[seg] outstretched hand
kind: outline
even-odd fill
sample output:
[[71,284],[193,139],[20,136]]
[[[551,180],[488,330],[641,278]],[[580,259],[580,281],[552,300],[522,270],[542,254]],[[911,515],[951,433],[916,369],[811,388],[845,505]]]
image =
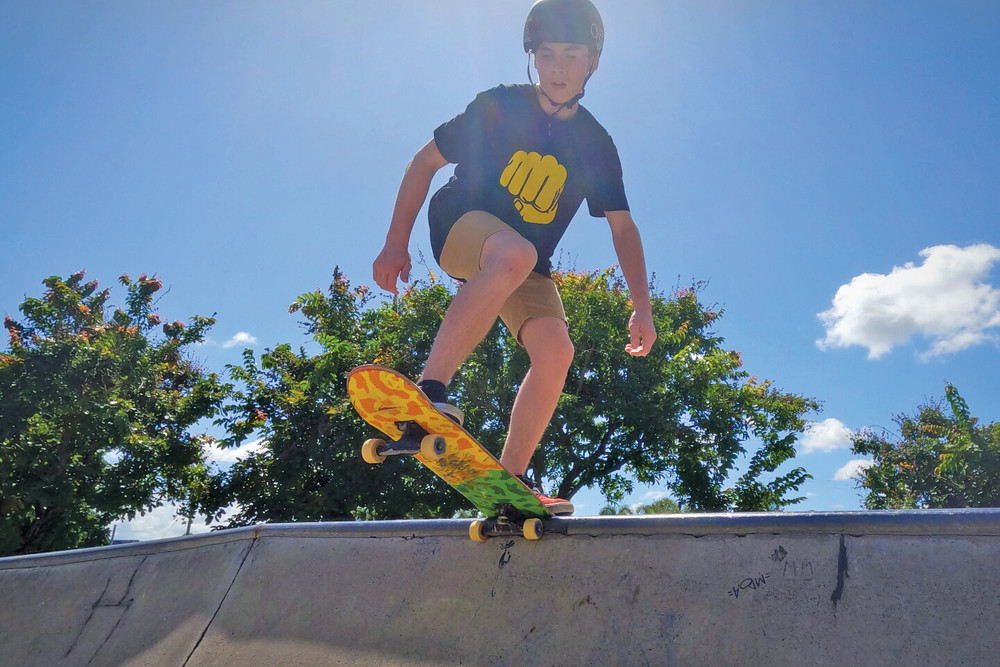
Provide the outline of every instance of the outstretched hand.
[[397,279],[401,279],[403,283],[408,283],[410,271],[412,267],[409,253],[405,248],[401,249],[387,245],[385,245],[373,264],[373,277],[378,286],[394,295],[398,294]]
[[626,352],[635,357],[643,357],[649,354],[651,348],[657,337],[654,323],[650,312],[640,315],[639,311],[634,311],[630,318],[628,326],[630,335],[630,341],[625,348]]

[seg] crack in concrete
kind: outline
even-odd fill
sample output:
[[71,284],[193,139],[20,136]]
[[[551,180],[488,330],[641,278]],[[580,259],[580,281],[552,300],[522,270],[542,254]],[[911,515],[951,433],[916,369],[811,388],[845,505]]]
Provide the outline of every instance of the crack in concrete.
[[186,666],[200,646],[208,631],[214,622],[229,596],[235,583],[242,571],[249,556],[259,539],[259,532],[255,532],[254,536],[235,573],[232,580],[227,588],[211,618],[209,619],[188,655],[182,664]]
[[134,599],[130,595],[133,584],[138,573],[148,558],[148,554],[137,564],[131,575],[123,593],[118,600],[112,603],[103,602],[112,584],[113,578],[109,577],[103,590],[91,607],[89,615],[83,623],[65,654],[64,659],[69,657],[77,647],[99,608],[118,608],[122,610],[116,622],[95,650],[86,663],[88,665],[92,664],[94,660],[111,638],[132,606]]

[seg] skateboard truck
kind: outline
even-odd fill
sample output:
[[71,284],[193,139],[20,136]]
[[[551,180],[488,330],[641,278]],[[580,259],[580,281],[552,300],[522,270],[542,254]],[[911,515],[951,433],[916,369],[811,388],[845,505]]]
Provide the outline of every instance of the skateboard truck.
[[444,437],[430,434],[418,424],[414,422],[399,422],[395,425],[403,432],[401,438],[397,441],[387,443],[385,440],[376,438],[367,440],[362,446],[362,456],[365,461],[372,464],[383,463],[388,456],[421,454],[427,460],[436,460],[443,456],[446,450],[446,442]]
[[470,524],[469,535],[473,541],[482,542],[491,537],[512,536],[523,537],[528,540],[537,540],[541,538],[544,531],[541,519],[531,518],[520,521],[501,516],[489,519],[482,519],[474,521]]
[[498,516],[491,518],[477,520],[470,524],[469,535],[473,541],[481,542],[491,537],[514,536],[523,537],[528,540],[538,540],[543,536],[544,528],[540,518],[525,518],[514,508],[510,506],[498,506]]

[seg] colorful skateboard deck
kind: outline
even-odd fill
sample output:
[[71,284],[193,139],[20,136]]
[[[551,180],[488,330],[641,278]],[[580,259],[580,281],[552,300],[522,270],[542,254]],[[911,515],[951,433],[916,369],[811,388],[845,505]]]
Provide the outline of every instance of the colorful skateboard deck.
[[[348,391],[352,404],[364,420],[396,442],[389,444],[380,441],[370,441],[365,445],[386,454],[402,453],[411,454],[465,497],[492,522],[472,526],[474,540],[476,535],[516,533],[523,526],[525,537],[534,537],[533,533],[541,529],[540,522],[530,520],[552,517],[550,513],[531,490],[511,473],[471,435],[455,422],[437,410],[430,401],[413,382],[396,371],[375,365],[366,365],[353,369],[348,376]],[[430,447],[423,436],[418,440],[404,433],[406,423],[417,423],[419,435],[437,439],[437,448]]]

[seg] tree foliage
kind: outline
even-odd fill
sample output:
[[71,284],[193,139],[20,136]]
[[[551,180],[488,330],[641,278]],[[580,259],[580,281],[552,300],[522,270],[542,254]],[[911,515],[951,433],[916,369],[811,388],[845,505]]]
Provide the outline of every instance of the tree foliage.
[[[804,427],[803,414],[818,407],[813,400],[781,392],[743,370],[739,354],[726,349],[711,329],[722,314],[700,304],[697,288],[682,290],[669,299],[655,292],[652,300],[660,338],[651,356],[635,360],[624,351],[630,306],[623,281],[614,269],[591,273],[555,272],[578,351],[559,406],[528,471],[537,481],[544,480],[562,497],[571,497],[582,488],[597,486],[610,503],[620,503],[635,483],[663,483],[691,510],[773,510],[801,500],[790,496],[809,477],[801,467],[777,476],[775,470],[794,456],[794,440]],[[349,407],[344,376],[355,365],[372,362],[392,367],[411,377],[418,377],[454,291],[432,274],[390,301],[375,305],[364,287],[354,289],[338,271],[326,294],[318,291],[301,296],[290,309],[305,316],[305,327],[322,350],[316,356],[281,345],[257,359],[248,351],[242,366],[229,369],[240,388],[221,422],[231,434],[226,444],[233,447],[252,437],[260,438],[264,448],[235,466],[219,483],[215,508],[232,499],[242,507],[230,525],[264,521],[447,516],[467,506],[463,499],[414,461],[394,459],[373,468],[359,461],[358,450],[363,439],[376,435]],[[498,323],[456,376],[449,390],[466,415],[466,427],[490,450],[499,455],[516,391],[528,367],[527,355]],[[741,462],[746,470],[730,481]],[[751,456],[746,448],[750,441],[758,446]]]
[[[228,434],[222,445],[234,447],[256,437],[261,447],[220,475],[202,510],[211,516],[230,503],[238,503],[239,510],[227,519],[230,527],[266,521],[278,522],[437,517],[448,516],[464,505],[461,498],[414,459],[395,457],[376,467],[362,461],[359,450],[364,439],[378,435],[356,414],[347,397],[345,377],[352,368],[375,359],[414,374],[420,359],[426,357],[435,323],[442,315],[429,304],[448,295],[443,285],[412,289],[389,304],[366,311],[370,298],[366,287],[353,288],[338,270],[327,290],[302,294],[289,309],[304,316],[306,331],[321,350],[315,355],[283,343],[257,357],[247,349],[242,365],[228,367],[236,386],[218,423],[226,428]],[[425,335],[413,342],[413,331]]]
[[216,378],[185,358],[187,348],[201,341],[214,320],[196,316],[188,323],[162,323],[154,308],[153,295],[163,287],[159,278],[120,279],[127,292],[123,308],[109,308],[110,290],[98,291],[97,281],[85,282],[83,270],[65,279],[54,276],[43,281],[47,289],[42,298],[27,298],[19,307],[25,318],[20,323],[7,314],[4,324],[10,338],[7,352],[0,355],[0,556],[107,544],[107,527],[120,517],[133,517],[172,499],[184,501],[202,492],[208,481],[201,436],[190,431],[197,421],[213,415],[226,390]]
[[651,503],[637,506],[621,505],[609,505],[603,508],[600,513],[602,515],[652,515],[675,514],[683,511],[680,505],[675,501],[667,496]]
[[[753,377],[743,369],[740,353],[726,349],[713,328],[723,313],[699,303],[699,285],[676,291],[671,299],[653,288],[650,295],[659,337],[651,355],[636,359],[625,353],[623,336],[631,309],[624,282],[614,269],[590,273],[563,272],[556,274],[577,352],[557,413],[534,460],[535,469],[546,478],[559,480],[558,493],[566,497],[595,484],[612,504],[621,501],[632,489],[632,482],[665,484],[684,506],[694,511],[771,510],[802,500],[788,497],[809,477],[802,467],[767,479],[795,455],[794,442],[805,425],[803,414],[818,407],[813,400],[778,391],[771,382]],[[748,454],[744,473],[729,481]],[[759,446],[751,455],[746,446],[752,442]]]
[[[0,553],[24,553],[107,543],[107,525],[172,500],[183,503],[182,513],[217,518],[236,502],[229,526],[265,521],[303,521],[448,516],[468,508],[464,500],[421,465],[410,459],[392,459],[380,466],[367,466],[358,455],[360,443],[375,434],[349,406],[344,377],[353,366],[374,361],[418,377],[455,287],[431,274],[388,302],[374,303],[366,287],[353,288],[338,270],[327,290],[302,294],[289,309],[301,315],[315,353],[283,343],[257,357],[248,349],[240,365],[227,367],[235,385],[226,385],[185,358],[190,346],[201,342],[215,320],[196,316],[188,323],[163,324],[153,305],[162,283],[158,278],[120,279],[127,292],[123,307],[108,307],[110,292],[84,280],[84,273],[45,279],[45,296],[21,303],[24,322],[5,317],[10,345],[0,364]],[[699,303],[699,285],[667,296],[653,289],[651,301],[660,337],[650,357],[635,360],[624,351],[630,305],[624,283],[615,269],[586,273],[559,270],[553,274],[564,300],[577,353],[555,414],[528,472],[564,498],[596,486],[612,506],[619,506],[636,482],[666,485],[685,510],[774,510],[801,500],[791,496],[808,476],[801,467],[779,475],[776,470],[792,458],[805,413],[817,408],[815,401],[776,390],[771,382],[748,375],[737,352],[726,349],[714,329],[722,313]],[[526,353],[498,322],[457,375],[450,389],[466,414],[466,425],[489,450],[500,454],[515,393],[529,365]],[[257,449],[221,474],[208,472],[203,448],[211,440],[191,431],[199,419],[216,414],[227,435],[220,445],[234,447],[256,439]],[[944,466],[964,466],[963,459],[944,459]],[[973,451],[979,441],[970,437],[963,451]]]
[[920,406],[912,417],[901,413],[894,420],[899,429],[899,436],[869,428],[855,433],[852,439],[854,453],[872,457],[873,461],[859,481],[859,487],[867,490],[864,506],[873,509],[1000,507],[1000,422],[979,426],[978,419],[971,416],[968,406],[955,387],[947,383],[945,390],[945,404],[936,403]]

